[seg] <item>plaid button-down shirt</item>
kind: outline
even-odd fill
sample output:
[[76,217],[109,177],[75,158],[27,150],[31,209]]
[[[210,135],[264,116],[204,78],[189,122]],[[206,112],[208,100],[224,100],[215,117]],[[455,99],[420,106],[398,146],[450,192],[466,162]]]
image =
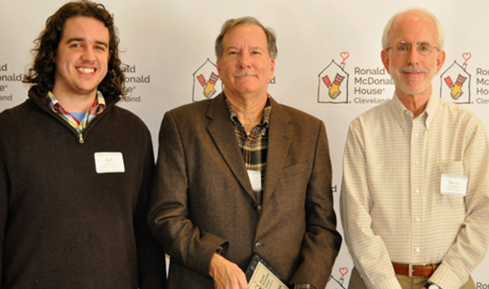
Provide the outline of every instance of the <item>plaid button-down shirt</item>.
[[102,113],[106,106],[105,100],[101,92],[97,90],[97,94],[93,104],[87,113],[82,121],[80,121],[63,108],[58,100],[50,90],[46,96],[45,103],[50,109],[73,127],[74,127],[79,134],[83,133],[86,128],[87,124],[98,114]]
[[[226,101],[230,114],[230,118],[235,128],[235,133],[242,153],[246,168],[248,170],[260,171],[261,175],[262,189],[254,191],[257,200],[258,210],[261,211],[262,195],[265,177],[266,159],[268,147],[268,135],[269,122],[272,109],[269,98],[264,109],[260,124],[259,124],[252,128],[248,135],[231,106],[227,98]],[[299,289],[315,289],[315,287],[309,284],[305,283],[303,284],[295,284],[290,288]]]
[[260,123],[251,129],[250,133],[247,133],[238,118],[236,113],[232,108],[228,100],[226,99],[227,106],[230,112],[230,118],[235,128],[236,135],[243,157],[245,164],[247,170],[258,171],[261,173],[261,180],[262,188],[258,190],[254,190],[257,202],[258,210],[261,211],[262,196],[264,180],[265,180],[266,159],[268,146],[268,133],[269,121],[272,107],[269,100],[268,100],[263,112],[262,118]]

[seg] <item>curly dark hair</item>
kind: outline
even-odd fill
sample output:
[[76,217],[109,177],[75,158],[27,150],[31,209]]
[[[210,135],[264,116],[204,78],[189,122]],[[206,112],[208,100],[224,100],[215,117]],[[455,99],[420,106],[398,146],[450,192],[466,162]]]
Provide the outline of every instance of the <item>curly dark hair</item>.
[[116,30],[113,16],[107,11],[103,5],[85,0],[77,2],[70,2],[64,5],[54,14],[47,19],[45,28],[34,42],[37,47],[32,50],[35,54],[34,62],[28,72],[24,77],[23,82],[35,85],[39,94],[43,95],[52,90],[54,86],[56,67],[55,63],[58,46],[62,38],[63,31],[66,21],[70,18],[78,16],[92,17],[102,22],[108,29],[110,38],[109,43],[110,58],[108,64],[108,73],[97,88],[102,92],[104,96],[114,97],[125,96],[126,92],[124,84],[124,74],[121,61],[119,57],[119,38],[116,34]]

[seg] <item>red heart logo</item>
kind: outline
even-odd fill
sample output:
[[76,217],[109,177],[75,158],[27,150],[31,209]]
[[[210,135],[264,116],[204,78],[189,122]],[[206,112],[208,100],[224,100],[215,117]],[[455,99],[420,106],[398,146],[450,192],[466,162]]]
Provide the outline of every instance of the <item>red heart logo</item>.
[[348,273],[349,269],[346,267],[342,267],[339,269],[340,275],[341,273],[341,278],[345,278],[343,277]]
[[465,60],[466,63],[471,57],[471,53],[466,52],[468,53],[463,53],[462,55]]
[[347,59],[349,58],[349,52],[341,52],[340,54],[341,58],[342,56],[343,62]]

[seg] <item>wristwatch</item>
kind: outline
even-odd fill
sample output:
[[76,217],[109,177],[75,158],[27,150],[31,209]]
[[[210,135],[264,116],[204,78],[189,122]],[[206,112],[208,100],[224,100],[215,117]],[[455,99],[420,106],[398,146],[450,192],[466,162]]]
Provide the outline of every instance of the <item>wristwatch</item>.
[[224,248],[221,246],[219,246],[215,251],[215,253],[221,256],[224,256]]
[[425,288],[430,289],[441,289],[439,286],[433,283],[426,283],[424,286]]

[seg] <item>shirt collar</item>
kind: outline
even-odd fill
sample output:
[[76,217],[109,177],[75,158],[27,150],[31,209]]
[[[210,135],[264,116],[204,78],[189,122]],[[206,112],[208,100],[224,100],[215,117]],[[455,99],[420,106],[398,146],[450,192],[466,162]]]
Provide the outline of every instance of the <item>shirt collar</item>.
[[[94,111],[96,115],[97,114],[100,114],[106,108],[106,104],[105,99],[103,95],[100,91],[97,91],[96,96],[94,102],[89,110],[90,112]],[[61,105],[59,101],[51,91],[49,91],[44,99],[46,104],[53,112],[58,113],[59,113],[59,109],[61,108]]]
[[[396,94],[391,101],[391,107],[395,116],[404,129],[407,121],[412,121],[413,117],[412,112],[407,109]],[[429,129],[434,118],[440,99],[432,95],[429,99],[425,109],[422,114],[417,117],[422,118],[426,129]]]
[[[271,108],[272,110],[270,99],[270,95],[267,96],[267,101],[263,112],[261,121],[260,125],[267,127],[269,126],[269,122],[271,113]],[[233,109],[230,103],[226,97],[225,96],[225,100],[230,114],[230,118],[234,125],[239,124],[241,125],[236,113]]]

